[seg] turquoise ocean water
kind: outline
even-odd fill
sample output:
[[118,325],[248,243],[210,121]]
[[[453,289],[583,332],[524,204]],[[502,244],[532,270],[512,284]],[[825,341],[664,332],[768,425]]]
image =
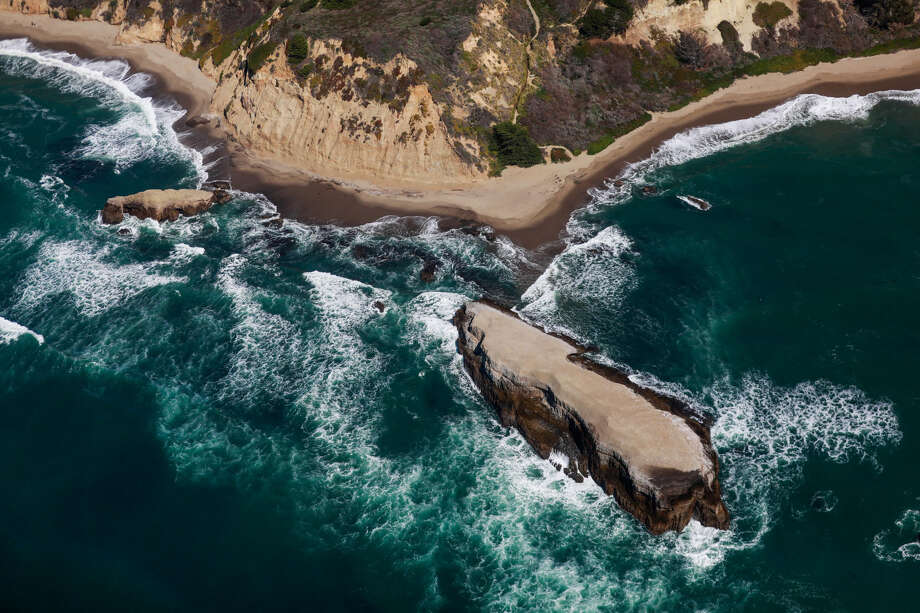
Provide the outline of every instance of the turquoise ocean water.
[[[150,94],[150,80],[118,62],[92,62],[6,40],[0,44],[0,607],[6,610],[357,611],[892,610],[913,608],[920,569],[920,393],[915,374],[920,346],[920,92],[895,92],[844,99],[803,96],[753,119],[684,132],[626,173],[626,185],[596,192],[569,221],[565,250],[552,261],[483,232],[439,229],[434,218],[386,219],[353,229],[279,222],[273,203],[250,193],[195,219],[102,226],[96,213],[108,196],[157,187],[194,187],[207,177],[201,154],[185,147],[170,126],[182,111]],[[713,434],[734,526],[723,533],[692,524],[680,535],[651,536],[592,484],[575,484],[535,456],[519,436],[501,428],[462,372],[449,319],[463,299],[483,295],[513,304],[524,317],[598,346],[598,358],[622,366],[648,385],[678,394],[715,418]],[[705,214],[682,204],[677,195],[702,196],[714,206]],[[434,284],[422,284],[418,273],[430,259],[441,263]],[[659,187],[654,197],[640,194],[645,182]]]

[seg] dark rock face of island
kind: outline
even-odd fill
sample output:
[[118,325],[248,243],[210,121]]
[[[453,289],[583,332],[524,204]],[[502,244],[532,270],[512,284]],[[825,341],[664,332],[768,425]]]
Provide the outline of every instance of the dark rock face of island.
[[692,518],[709,527],[727,529],[731,518],[722,498],[718,479],[719,463],[710,441],[709,423],[678,400],[632,384],[623,372],[597,364],[584,356],[584,349],[571,340],[548,334],[520,320],[514,313],[482,302],[467,302],[453,318],[459,332],[458,346],[466,368],[487,400],[496,408],[503,426],[515,425],[542,458],[548,458],[554,450],[569,457],[565,473],[578,481],[589,475],[654,534],[683,529]]
[[224,190],[218,189],[211,191],[188,189],[180,189],[154,190],[144,191],[131,195],[109,198],[101,214],[103,223],[110,224],[121,223],[127,213],[142,220],[148,218],[160,221],[176,221],[180,215],[192,216],[207,211],[212,205],[227,202],[230,198],[230,194]]

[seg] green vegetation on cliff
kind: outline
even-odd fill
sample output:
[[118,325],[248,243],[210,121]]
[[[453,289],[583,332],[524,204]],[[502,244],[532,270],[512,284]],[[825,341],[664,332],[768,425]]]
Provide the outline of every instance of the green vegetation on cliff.
[[491,135],[490,148],[498,160],[499,168],[506,166],[516,166],[527,167],[543,163],[543,155],[538,146],[529,135],[527,128],[508,121],[493,125]]
[[[331,95],[363,106],[380,105],[399,115],[419,86],[426,86],[454,151],[463,160],[481,168],[542,163],[541,146],[548,146],[552,160],[562,160],[562,151],[598,153],[623,134],[646,122],[651,113],[675,109],[728,85],[740,76],[789,71],[851,55],[869,55],[920,46],[920,25],[914,23],[918,0],[862,0],[835,5],[823,0],[798,0],[796,16],[784,2],[764,1],[749,9],[758,28],[747,50],[733,24],[724,20],[716,26],[722,43],[709,43],[711,37],[692,27],[670,33],[654,28],[649,40],[631,46],[616,36],[627,29],[641,0],[457,0],[232,0],[160,0],[157,6],[147,1],[103,0],[105,20],[123,11],[127,24],[140,25],[160,18],[171,41],[180,41],[182,54],[221,66],[220,70],[259,72],[280,45],[303,93],[319,100]],[[100,0],[50,0],[51,10],[60,17],[81,18],[94,12]],[[420,117],[398,138],[419,140],[436,132],[434,127]],[[371,132],[379,138],[378,119],[370,119]],[[539,34],[532,14],[530,4],[540,20]]]

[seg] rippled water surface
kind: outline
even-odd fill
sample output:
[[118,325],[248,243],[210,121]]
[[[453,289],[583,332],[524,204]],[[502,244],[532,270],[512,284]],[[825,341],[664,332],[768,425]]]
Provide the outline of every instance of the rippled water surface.
[[[920,95],[905,92],[846,99],[803,97],[752,120],[681,134],[571,218],[566,250],[551,261],[484,232],[438,229],[437,219],[389,218],[353,229],[280,222],[270,201],[246,193],[200,217],[162,224],[130,219],[118,226],[101,226],[96,213],[108,196],[156,187],[195,187],[209,172],[169,126],[182,111],[152,95],[149,80],[118,62],[90,62],[5,40],[0,43],[0,412],[0,603],[7,610],[680,610],[869,609],[910,607],[920,562],[920,490],[917,479],[920,398],[913,380],[920,340],[920,215],[915,196],[920,185]],[[734,527],[722,533],[692,524],[683,534],[652,537],[592,484],[575,484],[535,456],[520,436],[501,428],[462,372],[449,319],[464,299],[483,295],[514,304],[521,315],[600,347],[598,358],[620,365],[646,384],[678,394],[716,419],[713,432]],[[694,195],[713,203],[705,214],[688,207],[677,195]],[[428,261],[440,262],[434,283],[424,284],[418,273]],[[641,196],[643,183],[657,185],[657,195]]]

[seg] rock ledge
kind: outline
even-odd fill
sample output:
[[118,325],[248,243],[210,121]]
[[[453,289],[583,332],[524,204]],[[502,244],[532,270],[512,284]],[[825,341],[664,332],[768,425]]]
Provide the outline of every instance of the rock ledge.
[[104,208],[101,212],[102,222],[108,224],[116,224],[122,222],[126,213],[141,219],[149,218],[159,221],[175,221],[182,215],[190,216],[202,213],[215,204],[224,203],[230,199],[230,194],[221,188],[210,191],[190,189],[172,189],[162,190],[152,189],[125,196],[112,197],[108,199]]
[[542,458],[548,458],[554,450],[569,457],[569,466],[559,468],[578,482],[589,475],[626,510],[639,519],[654,534],[683,529],[693,517],[710,528],[728,529],[731,517],[722,499],[718,477],[719,463],[710,441],[710,422],[676,399],[636,385],[622,372],[593,362],[584,355],[586,350],[570,339],[546,333],[526,323],[506,309],[480,301],[467,303],[453,317],[459,332],[457,344],[466,368],[486,399],[496,408],[503,426],[515,425]]

